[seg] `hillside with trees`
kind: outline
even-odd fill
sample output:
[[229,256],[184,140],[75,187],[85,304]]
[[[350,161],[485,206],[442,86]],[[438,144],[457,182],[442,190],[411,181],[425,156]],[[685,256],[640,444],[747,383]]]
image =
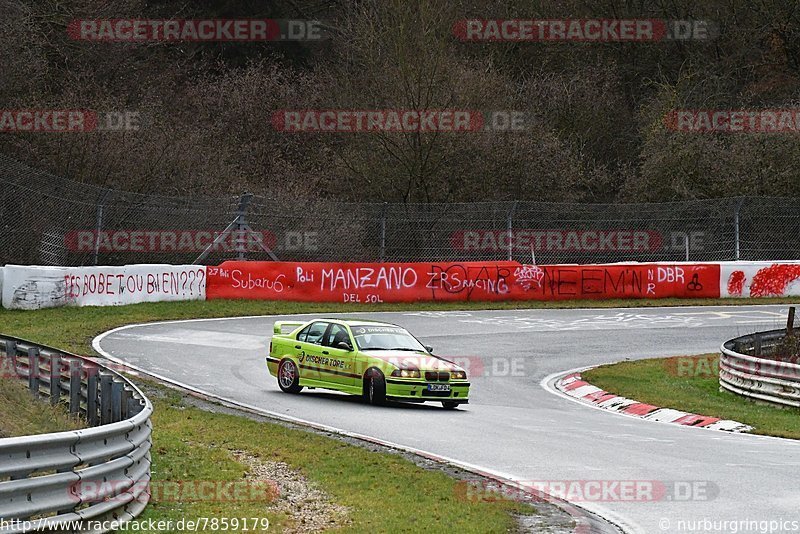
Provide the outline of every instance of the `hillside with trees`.
[[[800,107],[800,10],[793,0],[628,1],[578,0],[492,2],[487,0],[436,1],[242,0],[181,2],[173,0],[0,0],[0,109],[58,109],[135,110],[143,118],[138,131],[75,133],[0,133],[0,152],[34,167],[83,182],[133,191],[193,196],[226,195],[248,190],[271,197],[410,202],[521,200],[596,202],[663,201],[749,195],[798,196],[800,178],[800,133],[763,134],[685,133],[668,130],[663,116],[673,109],[783,109]],[[467,18],[595,18],[706,20],[716,23],[720,35],[706,41],[667,41],[642,43],[462,42],[453,35],[454,22]],[[237,18],[314,19],[325,22],[328,38],[322,41],[197,43],[193,42],[106,43],[71,40],[66,31],[71,20],[121,17],[162,19]],[[525,131],[450,133],[284,133],[273,128],[271,114],[284,109],[427,109],[510,110],[525,112]]]

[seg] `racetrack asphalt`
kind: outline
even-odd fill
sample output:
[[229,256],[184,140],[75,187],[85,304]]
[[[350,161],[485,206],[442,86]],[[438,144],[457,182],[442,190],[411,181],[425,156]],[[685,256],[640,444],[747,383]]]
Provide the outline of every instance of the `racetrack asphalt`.
[[[515,480],[553,487],[559,482],[586,489],[589,485],[572,481],[603,481],[610,491],[605,498],[585,500],[573,494],[572,502],[613,521],[629,532],[732,532],[734,521],[760,522],[740,532],[754,532],[768,521],[800,522],[800,441],[720,432],[632,419],[575,403],[543,386],[562,371],[620,360],[716,352],[723,341],[753,331],[779,328],[786,317],[786,306],[746,306],[619,309],[530,310],[369,313],[367,317],[405,326],[439,355],[470,364],[470,404],[454,411],[443,410],[438,403],[373,407],[352,396],[318,390],[305,390],[299,395],[283,394],[267,371],[264,360],[275,319],[364,316],[368,314],[316,314],[170,322],[124,327],[98,337],[94,345],[114,358],[206,392],[277,413],[384,440],[490,469]],[[613,490],[615,482],[636,481],[666,489],[668,495],[651,500],[627,500]],[[783,523],[776,532],[792,532],[792,523]]]

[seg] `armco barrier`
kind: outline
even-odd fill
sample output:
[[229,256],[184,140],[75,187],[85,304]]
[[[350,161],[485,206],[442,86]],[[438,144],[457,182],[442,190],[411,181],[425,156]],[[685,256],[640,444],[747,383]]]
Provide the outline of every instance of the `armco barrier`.
[[753,399],[790,407],[800,408],[800,365],[773,360],[757,356],[773,350],[785,336],[786,330],[775,330],[742,336],[724,343],[721,348],[719,375],[720,386],[729,391]]
[[[82,430],[0,439],[0,520],[0,533],[15,533],[39,530],[71,531],[64,524],[81,520],[95,522],[111,520],[124,522],[139,515],[149,501],[151,426],[152,405],[139,389],[119,374],[88,359],[11,337],[0,336],[2,372],[12,380],[16,376],[26,380],[34,397],[43,397],[54,404],[66,399],[71,413],[83,415],[92,427]],[[116,481],[108,485],[104,500],[99,500],[96,489],[105,481]]]

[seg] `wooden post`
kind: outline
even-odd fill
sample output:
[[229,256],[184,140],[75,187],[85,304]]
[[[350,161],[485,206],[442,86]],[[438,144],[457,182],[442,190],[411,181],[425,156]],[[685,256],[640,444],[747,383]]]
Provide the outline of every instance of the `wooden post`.
[[787,324],[787,337],[793,337],[794,333],[793,330],[796,308],[793,306],[789,308]]

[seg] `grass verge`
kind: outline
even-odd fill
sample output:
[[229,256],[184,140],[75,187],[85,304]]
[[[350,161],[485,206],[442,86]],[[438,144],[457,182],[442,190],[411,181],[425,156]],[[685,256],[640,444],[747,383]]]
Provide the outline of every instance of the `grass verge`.
[[6,377],[0,377],[0,438],[64,431],[80,429],[86,426],[80,419],[70,416],[67,409],[62,405],[52,406],[44,402],[32,402],[31,394],[24,382],[18,379]]
[[[325,492],[332,501],[348,510],[346,517],[326,525],[344,532],[417,532],[425,530],[464,532],[514,532],[516,521],[512,514],[529,514],[534,511],[529,505],[501,500],[495,501],[465,500],[458,490],[458,482],[443,472],[425,470],[400,455],[373,451],[319,434],[223,413],[214,413],[186,404],[180,393],[161,387],[146,386],[155,404],[153,458],[153,486],[169,487],[179,480],[186,487],[197,481],[243,481],[249,468],[236,459],[235,453],[244,452],[264,462],[284,462]],[[244,518],[267,517],[270,522],[270,530],[304,532],[302,518],[292,516],[277,506],[273,496],[265,499],[176,501],[168,498],[152,503],[140,520],[174,520],[209,517]],[[282,495],[277,498],[297,499],[298,495]]]
[[800,439],[800,409],[783,409],[750,401],[726,391],[720,391],[717,372],[719,356],[714,354],[700,356],[651,359],[622,362],[598,367],[582,373],[583,379],[604,390],[645,403],[710,416],[733,420],[753,426],[754,433],[789,438]]

